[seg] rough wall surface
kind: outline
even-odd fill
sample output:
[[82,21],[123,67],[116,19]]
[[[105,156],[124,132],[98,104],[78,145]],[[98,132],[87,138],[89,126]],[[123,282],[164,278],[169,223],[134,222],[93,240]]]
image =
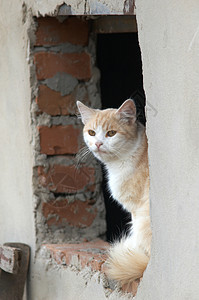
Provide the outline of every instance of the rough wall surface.
[[[59,267],[54,265],[50,258],[46,258],[46,252],[43,257],[41,253],[34,267],[33,271],[37,278],[33,283],[31,293],[31,299],[42,300],[46,299],[51,300],[85,300],[89,299],[96,300],[129,300],[133,298],[131,296],[127,296],[122,294],[117,291],[111,293],[106,287],[106,279],[99,272],[93,273],[88,267],[80,271],[75,267],[67,267],[69,268]],[[42,286],[38,282],[42,282]]]
[[48,17],[35,19],[36,32],[31,51],[34,58],[34,68],[31,73],[35,74],[35,87],[32,94],[36,94],[32,101],[32,122],[34,146],[34,189],[37,242],[38,247],[43,243],[62,243],[66,242],[90,240],[104,234],[106,230],[105,221],[105,211],[101,188],[101,168],[94,158],[83,159],[86,150],[82,138],[82,124],[76,115],[77,111],[76,104],[77,99],[88,105],[96,108],[100,107],[99,82],[99,71],[96,67],[95,36],[89,33],[90,23],[84,18],[70,17],[62,18]]
[[31,7],[33,14],[37,16],[42,15],[53,15],[57,13],[69,15],[95,15],[126,14],[134,14],[134,0],[122,0],[124,1],[117,0],[113,1],[109,0],[103,1],[105,0],[79,0],[81,1],[72,0],[65,2],[58,0],[59,1],[51,0],[47,3],[39,0],[34,1],[32,0],[27,1],[29,7]]

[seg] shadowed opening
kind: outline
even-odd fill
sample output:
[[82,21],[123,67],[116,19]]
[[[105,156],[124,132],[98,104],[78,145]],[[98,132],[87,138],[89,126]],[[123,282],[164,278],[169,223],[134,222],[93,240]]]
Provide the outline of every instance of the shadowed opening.
[[[101,74],[101,94],[102,108],[118,108],[126,99],[130,98],[134,100],[137,108],[137,119],[143,124],[145,124],[145,116],[144,112],[145,100],[145,96],[143,88],[142,65],[141,58],[141,54],[139,45],[137,32],[130,33],[118,33],[98,34],[97,39],[97,64]],[[112,199],[109,192],[108,192],[106,179],[104,175],[103,184],[103,190],[105,202],[106,212],[107,231],[106,236],[110,243],[128,231],[129,226],[128,224],[131,220],[130,214],[122,209],[122,207]]]

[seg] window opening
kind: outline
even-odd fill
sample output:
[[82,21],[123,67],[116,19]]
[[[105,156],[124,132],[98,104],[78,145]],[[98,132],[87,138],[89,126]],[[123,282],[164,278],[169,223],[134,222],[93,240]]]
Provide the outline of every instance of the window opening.
[[[137,119],[145,125],[145,115],[144,113],[145,99],[143,84],[141,54],[139,45],[137,32],[128,32],[126,33],[106,33],[97,35],[97,64],[101,74],[101,80],[100,84],[101,88],[101,94],[102,108],[118,108],[126,99],[131,98],[135,101],[137,109]],[[128,231],[129,225],[128,225],[131,220],[130,214],[122,209],[122,208],[117,202],[112,199],[107,187],[107,183],[104,175],[103,184],[103,190],[105,202],[106,212],[107,232],[106,237],[109,242],[113,241],[123,234]]]

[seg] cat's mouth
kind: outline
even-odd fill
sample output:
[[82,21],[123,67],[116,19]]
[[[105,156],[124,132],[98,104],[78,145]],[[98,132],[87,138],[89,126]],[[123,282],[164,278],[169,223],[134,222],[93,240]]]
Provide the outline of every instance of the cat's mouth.
[[99,153],[108,153],[106,151],[99,149],[97,149],[96,152]]
[[95,149],[94,152],[98,154],[107,154],[107,151],[100,149]]

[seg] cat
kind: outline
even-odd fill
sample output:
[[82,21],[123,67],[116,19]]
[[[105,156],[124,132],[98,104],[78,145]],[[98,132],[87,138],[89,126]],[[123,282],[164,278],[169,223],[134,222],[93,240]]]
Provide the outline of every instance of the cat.
[[111,194],[115,200],[119,202],[124,208],[131,213],[132,219],[132,225],[130,234],[113,244],[110,249],[107,261],[107,274],[110,278],[119,282],[122,287],[126,287],[128,291],[133,289],[134,281],[142,277],[150,258],[151,235],[149,204],[149,187],[148,148],[146,135],[144,126],[136,120],[136,108],[133,100],[128,99],[117,109],[108,109],[102,110],[89,108],[79,101],[77,101],[77,105],[84,127],[83,132],[84,140],[89,149],[94,155],[99,160],[104,164],[107,172],[108,184]]

